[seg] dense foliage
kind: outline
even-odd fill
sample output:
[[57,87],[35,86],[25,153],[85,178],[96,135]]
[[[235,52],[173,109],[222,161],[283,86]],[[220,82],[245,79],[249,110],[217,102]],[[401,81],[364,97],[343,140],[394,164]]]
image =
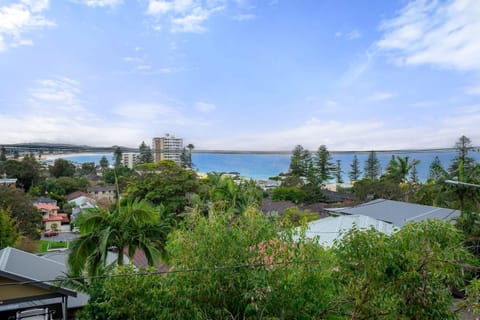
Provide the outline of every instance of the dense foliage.
[[168,211],[172,211],[178,213],[182,213],[187,203],[187,195],[196,191],[198,184],[197,178],[195,172],[181,167],[171,160],[164,160],[157,163],[148,163],[135,167],[136,174],[129,179],[128,186],[124,197],[130,199],[143,199],[150,202],[155,205],[164,205]]
[[28,194],[19,189],[4,186],[0,186],[0,208],[10,213],[17,223],[17,229],[19,233],[34,239],[38,239],[40,236],[39,232],[41,225],[42,215],[32,204],[32,200]]
[[114,277],[99,281],[91,289],[92,298],[83,315],[87,319],[148,319],[152,318],[161,319],[457,319],[452,307],[451,288],[463,286],[464,267],[472,259],[461,245],[462,235],[449,223],[434,221],[411,224],[390,237],[377,232],[352,230],[331,249],[324,249],[315,242],[308,241],[298,234],[280,229],[255,210],[249,209],[239,216],[221,212],[212,212],[207,216],[195,213],[189,216],[182,227],[170,235],[167,249],[170,254],[170,273],[162,275],[154,274],[146,276],[140,274],[151,270],[136,271],[130,267],[115,269],[114,276],[122,273],[125,277]]

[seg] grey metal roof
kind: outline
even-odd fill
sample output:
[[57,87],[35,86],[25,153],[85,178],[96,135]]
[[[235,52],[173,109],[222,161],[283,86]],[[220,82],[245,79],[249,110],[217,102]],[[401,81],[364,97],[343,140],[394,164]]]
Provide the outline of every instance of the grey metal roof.
[[[0,250],[0,276],[17,281],[40,281],[31,285],[51,290],[56,284],[49,280],[53,280],[59,276],[63,275],[65,271],[65,265],[56,261],[52,260],[13,248],[9,247]],[[63,294],[76,297],[76,291],[61,287],[55,290]]]
[[320,244],[327,247],[333,245],[334,241],[342,238],[345,233],[355,227],[359,230],[367,230],[372,228],[387,235],[391,235],[396,229],[392,224],[366,216],[358,215],[344,215],[346,216],[330,217],[324,218],[317,220],[308,223],[308,227],[305,231],[305,236],[312,239],[317,238]]
[[436,218],[443,220],[449,220],[460,216],[460,211],[444,208],[430,206],[390,200],[378,199],[363,204],[352,207],[340,208],[329,208],[324,210],[334,213],[352,215],[362,215],[371,217],[380,220],[391,223],[397,227],[401,227],[410,222]]

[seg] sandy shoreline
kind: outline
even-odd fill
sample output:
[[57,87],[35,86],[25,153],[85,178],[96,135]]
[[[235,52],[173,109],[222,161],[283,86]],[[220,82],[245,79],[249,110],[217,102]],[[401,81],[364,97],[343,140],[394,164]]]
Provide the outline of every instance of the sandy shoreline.
[[41,157],[41,159],[46,160],[53,160],[59,158],[71,157],[78,156],[91,156],[102,155],[106,155],[106,153],[65,153],[59,154],[61,153],[57,154],[43,154]]

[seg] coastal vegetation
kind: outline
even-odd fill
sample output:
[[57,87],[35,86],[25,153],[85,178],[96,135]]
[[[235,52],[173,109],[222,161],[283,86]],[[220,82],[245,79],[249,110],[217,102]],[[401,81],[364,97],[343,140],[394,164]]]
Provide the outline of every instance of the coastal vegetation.
[[[306,222],[319,218],[318,212],[298,209],[300,205],[325,201],[325,186],[333,182],[341,185],[342,163],[334,162],[327,147],[322,144],[314,154],[299,145],[293,150],[288,172],[277,177],[281,184],[269,193],[264,193],[253,180],[238,179],[226,174],[210,173],[201,178],[186,165],[167,161],[152,163],[150,159],[131,170],[116,162],[110,169],[105,158],[98,168],[90,163],[78,166],[64,160],[55,162],[48,168],[42,167],[34,157],[3,161],[0,166],[9,176],[18,176],[18,188],[0,187],[0,242],[2,246],[20,244],[22,238],[38,239],[42,215],[31,205],[32,197],[47,196],[56,199],[63,210],[68,210],[66,195],[74,191],[85,191],[90,184],[89,176],[102,172],[100,184],[116,184],[120,200],[105,207],[86,210],[75,222],[81,237],[71,242],[68,265],[70,280],[90,295],[90,300],[80,317],[86,319],[127,319],[136,318],[177,319],[424,319],[457,319],[458,315],[452,304],[452,290],[466,293],[462,309],[478,310],[480,306],[475,298],[480,292],[477,275],[480,252],[480,189],[474,186],[480,183],[480,166],[469,154],[473,147],[468,137],[461,137],[455,145],[458,152],[447,170],[438,158],[432,160],[428,181],[420,182],[416,170],[419,161],[408,156],[394,156],[385,168],[381,168],[376,153],[371,151],[362,169],[357,157],[353,158],[348,175],[353,183],[352,191],[357,201],[382,198],[442,206],[462,211],[455,225],[435,220],[409,224],[389,237],[374,230],[360,231],[354,228],[329,249],[304,236]],[[259,211],[265,194],[275,201],[291,201],[293,205],[281,214]],[[145,255],[148,268],[135,268],[131,265],[139,251]],[[109,255],[115,257],[110,265]],[[116,157],[122,154],[118,147]]]

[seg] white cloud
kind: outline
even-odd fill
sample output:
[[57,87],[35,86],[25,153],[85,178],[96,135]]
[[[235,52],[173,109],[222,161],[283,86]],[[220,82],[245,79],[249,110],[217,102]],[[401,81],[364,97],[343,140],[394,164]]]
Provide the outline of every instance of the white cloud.
[[466,93],[470,95],[480,95],[480,85],[476,85],[478,86],[471,86],[466,88]]
[[195,109],[203,113],[207,113],[212,111],[216,109],[216,107],[214,104],[202,102],[196,102],[194,105]]
[[209,20],[212,15],[218,12],[223,11],[226,7],[226,0],[173,0],[169,1],[165,0],[149,0],[146,14],[154,18],[153,28],[158,31],[163,29],[159,23],[159,20],[167,20],[170,26],[170,32],[180,32],[203,33],[208,29],[204,25],[208,19]]
[[85,110],[78,96],[80,93],[80,84],[76,81],[67,77],[54,77],[52,78],[37,80],[37,85],[32,89],[30,91],[29,100],[34,112],[47,112],[51,113],[64,112],[70,112],[74,115],[80,116]]
[[29,32],[35,30],[55,26],[55,23],[41,14],[48,8],[49,0],[23,0],[18,3],[7,5],[9,6],[0,6],[0,51],[6,51],[8,48],[29,45],[33,45],[33,40],[24,38],[24,35]]
[[275,131],[262,131],[246,134],[215,135],[209,139],[204,138],[201,145],[197,143],[198,147],[204,149],[224,149],[229,148],[233,150],[291,150],[295,145],[300,144],[311,150],[316,150],[320,144],[326,144],[330,150],[339,151],[360,150],[358,151],[379,150],[434,148],[449,147],[460,135],[465,134],[474,141],[480,141],[480,133],[477,128],[480,120],[480,113],[470,112],[460,112],[415,125],[405,122],[388,123],[383,121],[370,120],[354,121],[339,121],[323,120],[316,118],[307,121],[297,126]]
[[172,12],[184,14],[188,13],[191,9],[198,5],[197,1],[191,0],[175,0],[171,1],[161,0],[150,0],[148,6],[147,13],[151,15],[167,14],[167,13]]
[[396,95],[390,92],[375,92],[368,97],[368,101],[375,102],[388,100],[394,97]]
[[338,30],[335,34],[335,37],[343,37],[348,40],[354,40],[358,39],[362,37],[362,34],[357,30],[355,29],[351,31],[346,33],[339,31]]
[[69,0],[71,1],[85,5],[94,8],[98,7],[99,8],[103,8],[108,7],[113,8],[123,3],[123,0]]
[[122,2],[122,0],[76,0],[76,1],[81,3],[90,7],[115,7],[121,4]]
[[172,25],[172,32],[186,32],[201,33],[207,30],[203,25],[203,23],[210,17],[211,12],[198,7],[192,10],[189,14],[181,17],[171,19]]
[[409,2],[398,14],[395,18],[382,22],[381,29],[384,33],[382,39],[375,44],[379,49],[393,54],[396,61],[402,64],[413,65],[429,64],[447,68],[452,68],[460,70],[480,70],[480,42],[478,38],[480,31],[480,0],[458,0],[446,1],[422,0]]
[[208,122],[202,119],[195,119],[185,116],[180,109],[169,105],[158,103],[147,103],[131,102],[118,106],[113,112],[117,115],[123,118],[123,120],[139,124],[140,125],[147,123],[157,126],[159,125],[178,126],[204,126],[209,124]]
[[233,16],[232,19],[238,21],[247,21],[255,19],[257,17],[253,14],[240,14]]
[[358,30],[352,30],[352,31],[346,34],[346,38],[349,40],[353,40],[361,38],[362,35],[361,34]]

